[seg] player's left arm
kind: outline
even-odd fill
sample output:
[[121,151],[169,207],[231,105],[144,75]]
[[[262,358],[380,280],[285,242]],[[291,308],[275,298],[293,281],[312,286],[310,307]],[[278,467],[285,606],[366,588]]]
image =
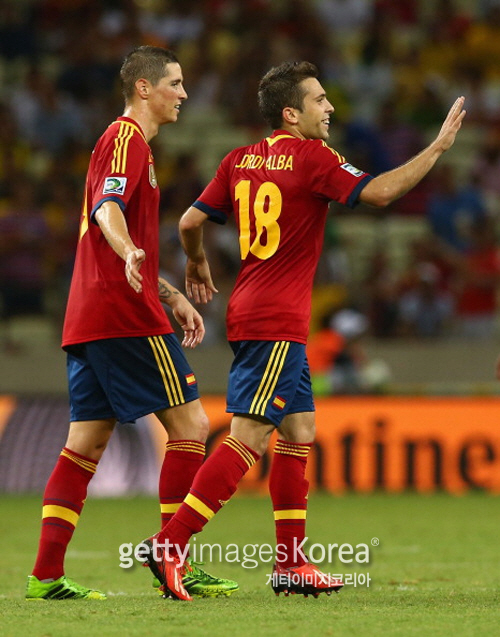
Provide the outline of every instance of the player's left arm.
[[179,229],[182,245],[187,257],[185,283],[188,298],[192,299],[197,303],[206,303],[212,300],[213,294],[218,292],[212,280],[210,269],[205,253],[203,243],[203,225],[209,216],[197,208],[192,206],[182,216],[179,223]]
[[158,281],[159,295],[160,301],[170,307],[175,318],[183,330],[184,334],[182,345],[185,347],[193,348],[202,342],[205,334],[204,322],[202,317],[181,292],[171,285],[164,278],[159,277]]
[[392,170],[377,176],[364,187],[359,196],[359,201],[377,207],[385,207],[406,193],[419,183],[431,169],[439,158],[453,145],[466,113],[464,109],[464,97],[459,97],[450,109],[437,137],[421,152],[406,163]]
[[112,248],[125,262],[125,275],[130,286],[138,293],[142,292],[142,281],[143,277],[140,273],[140,268],[146,257],[145,251],[137,247],[130,236],[126,220],[118,204],[110,200],[106,200],[95,213],[94,217],[109,244]]

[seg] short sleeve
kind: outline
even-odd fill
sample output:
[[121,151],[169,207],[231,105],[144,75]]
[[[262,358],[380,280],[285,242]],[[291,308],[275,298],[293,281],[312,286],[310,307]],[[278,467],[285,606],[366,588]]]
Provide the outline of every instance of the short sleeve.
[[204,190],[198,199],[194,202],[193,207],[197,208],[206,214],[210,220],[220,224],[225,224],[233,209],[230,187],[230,169],[232,152],[222,160],[218,168],[214,177]]
[[148,146],[135,132],[128,141],[115,137],[109,138],[106,144],[94,152],[99,152],[99,156],[95,158],[92,179],[94,184],[91,214],[92,219],[96,210],[106,201],[113,201],[118,204],[124,213],[128,203],[141,179],[146,166],[150,163],[154,165]]
[[308,168],[308,178],[311,189],[316,195],[348,206],[352,208],[357,204],[360,192],[373,177],[367,173],[351,165],[343,156],[323,142],[318,140],[312,143],[308,150],[306,164]]

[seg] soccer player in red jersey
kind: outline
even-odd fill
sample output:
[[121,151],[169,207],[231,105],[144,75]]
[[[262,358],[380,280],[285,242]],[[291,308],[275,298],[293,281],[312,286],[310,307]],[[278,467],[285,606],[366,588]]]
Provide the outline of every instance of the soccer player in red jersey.
[[[125,103],[124,115],[109,125],[95,146],[87,174],[76,258],[64,323],[62,345],[66,351],[71,412],[68,438],[44,492],[41,536],[36,564],[27,584],[26,599],[106,598],[103,593],[83,587],[64,575],[64,556],[86,499],[87,488],[117,422],[132,422],[145,414],[155,413],[167,432],[169,440],[160,476],[159,491],[163,524],[172,516],[188,492],[195,474],[204,458],[208,421],[199,399],[196,379],[179,344],[162,305],[168,305],[184,333],[183,346],[193,348],[204,338],[203,319],[184,296],[159,276],[159,193],[149,141],[157,134],[160,126],[176,121],[186,94],[180,65],[172,52],[158,47],[144,46],[133,51],[126,57],[120,72]],[[188,564],[189,580],[197,594],[214,594],[222,589],[226,595],[238,588],[235,582],[215,578]],[[180,582],[179,586],[185,597],[190,597]]]
[[207,219],[224,224],[229,216],[234,216],[239,235],[241,266],[227,309],[227,335],[235,356],[229,377],[227,411],[234,414],[230,434],[199,469],[190,491],[178,511],[158,535],[149,541],[172,549],[157,555],[167,576],[172,568],[169,558],[178,559],[191,538],[233,495],[242,476],[262,455],[275,428],[279,429],[270,474],[270,490],[276,526],[277,556],[272,583],[275,593],[282,591],[316,595],[341,589],[342,582],[320,572],[303,554],[308,488],[305,472],[308,453],[314,441],[315,418],[309,371],[305,350],[310,318],[313,278],[322,246],[325,221],[330,200],[354,207],[359,201],[381,209],[416,186],[453,142],[465,115],[463,97],[458,98],[451,108],[436,139],[409,162],[376,178],[351,165],[342,155],[327,145],[331,117],[334,111],[317,77],[317,68],[308,62],[286,63],[270,70],[261,81],[258,94],[261,113],[275,131],[258,143],[231,151],[222,161],[215,176],[192,207],[181,217],[180,232],[187,257],[186,284],[188,298],[206,304],[216,291],[203,248],[202,226]]

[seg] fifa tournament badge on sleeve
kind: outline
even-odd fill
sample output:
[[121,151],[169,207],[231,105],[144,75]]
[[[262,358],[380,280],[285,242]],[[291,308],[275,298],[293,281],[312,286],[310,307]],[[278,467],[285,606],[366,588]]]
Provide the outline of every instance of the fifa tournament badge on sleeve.
[[149,165],[149,182],[152,187],[155,188],[157,187],[157,180],[155,172],[154,166],[151,162]]

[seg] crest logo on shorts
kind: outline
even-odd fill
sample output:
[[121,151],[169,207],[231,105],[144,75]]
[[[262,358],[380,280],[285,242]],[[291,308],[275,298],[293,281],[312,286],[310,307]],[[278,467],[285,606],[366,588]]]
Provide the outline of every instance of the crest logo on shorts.
[[273,405],[281,410],[285,407],[286,403],[286,400],[277,395],[276,395],[272,402]]
[[103,194],[115,194],[122,195],[124,194],[127,181],[127,177],[109,177],[105,179],[103,190]]
[[192,373],[187,375],[186,374],[185,378],[188,385],[193,385],[197,382],[194,374]]

